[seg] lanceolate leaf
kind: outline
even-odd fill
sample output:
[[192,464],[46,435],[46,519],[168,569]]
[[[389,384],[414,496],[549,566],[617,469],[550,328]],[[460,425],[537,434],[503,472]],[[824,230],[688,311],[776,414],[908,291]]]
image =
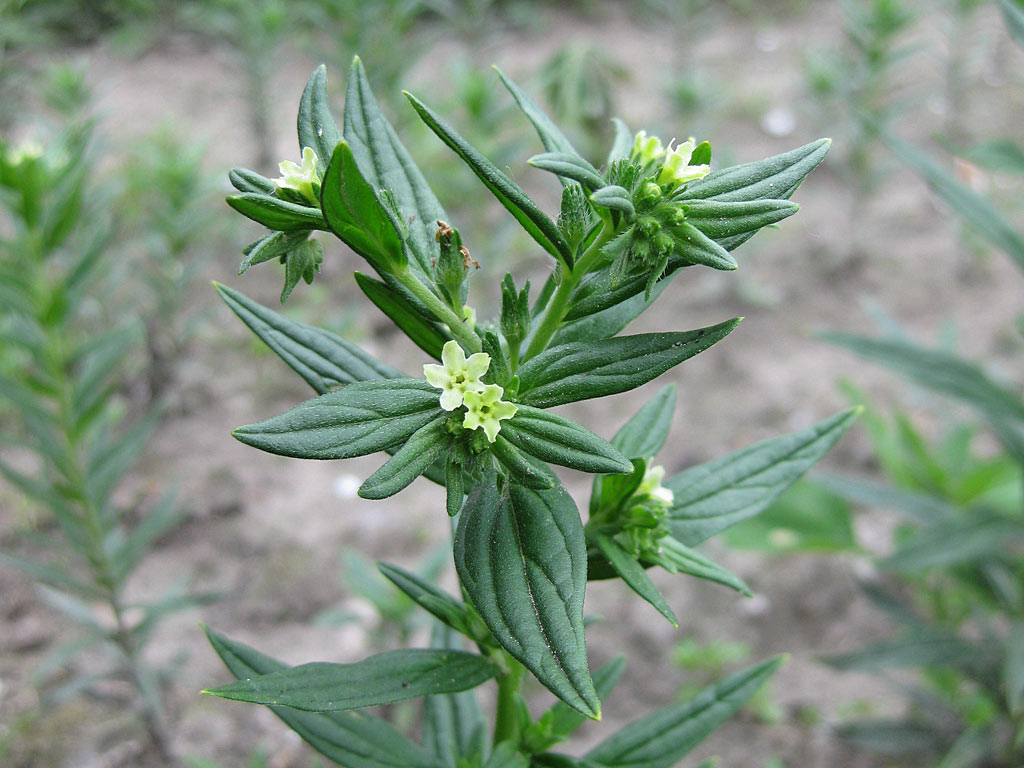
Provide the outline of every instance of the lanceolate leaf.
[[588,342],[574,342],[550,348],[527,362],[519,369],[520,385],[518,401],[524,404],[545,408],[586,399],[610,395],[636,388],[650,381],[681,362],[703,351],[730,333],[741,320],[737,318],[716,325],[688,332],[647,334],[614,338]]
[[1018,618],[1012,626],[1006,642],[1003,672],[1006,700],[1012,713],[1018,714],[1024,704],[1024,619]]
[[259,193],[243,193],[227,197],[226,201],[234,209],[245,216],[271,229],[278,230],[308,230],[315,229],[326,230],[327,226],[319,209],[290,202]]
[[780,666],[784,659],[776,657],[734,674],[703,690],[694,698],[657,711],[624,727],[586,754],[586,758],[596,764],[610,768],[671,768],[709,734],[734,714]]
[[1018,45],[1024,48],[1024,7],[1019,0],[998,0],[1000,8],[1003,14],[1007,29]]
[[578,182],[591,192],[604,188],[606,183],[598,171],[588,162],[574,153],[570,154],[561,152],[547,152],[533,157],[528,160],[528,164],[537,168],[551,172],[562,178]]
[[403,378],[354,383],[320,396],[266,421],[238,428],[232,433],[240,441],[271,453],[302,458],[325,459],[349,458],[387,449],[402,442],[441,413],[437,391],[424,380]]
[[[312,713],[285,707],[270,707],[272,711],[316,750],[332,761],[350,768],[444,768],[444,764],[417,745],[409,741],[395,728],[383,720],[365,712],[346,712]],[[206,629],[209,640],[230,671],[238,678],[246,678],[286,670],[287,666],[258,652],[247,646],[233,641]]]
[[673,235],[676,242],[676,255],[690,263],[703,265],[716,269],[728,271],[737,269],[737,263],[728,251],[689,222],[685,222],[674,230]]
[[716,200],[692,200],[687,202],[686,220],[708,237],[716,241],[727,250],[732,250],[747,239],[746,237],[764,227],[778,222],[797,212],[799,206],[786,200],[765,200],[725,202]]
[[985,561],[1000,552],[1013,552],[1024,540],[1024,524],[986,513],[981,510],[975,510],[969,515],[953,520],[938,523],[917,533],[906,541],[897,549],[879,562],[880,567],[908,572],[974,561]]
[[674,495],[674,503],[670,513],[669,526],[673,536],[687,546],[693,546],[726,528],[759,513],[824,455],[852,423],[860,409],[856,408],[844,411],[809,428],[755,444],[717,460],[688,469],[664,482]]
[[491,446],[491,451],[495,458],[507,471],[512,480],[535,490],[546,490],[552,488],[557,481],[556,477],[547,465],[522,452],[506,439],[504,427]]
[[564,702],[591,718],[600,717],[600,703],[588,670],[583,620],[583,604],[586,581],[586,547],[581,519],[573,501],[560,485],[546,491],[534,491],[511,482],[500,495],[492,472],[472,492],[463,507],[454,545],[455,562],[461,581],[471,601],[497,641]]
[[631,462],[610,444],[579,425],[565,418],[528,406],[520,405],[514,417],[503,423],[501,433],[505,439],[520,450],[544,461],[592,473],[630,473],[633,469]]
[[[537,752],[563,740],[585,722],[586,718],[576,710],[559,701],[553,705],[529,728],[525,737],[528,741],[532,751]],[[615,687],[625,668],[626,658],[623,654],[615,657],[600,667],[593,675],[595,687],[602,702],[606,699]],[[533,749],[537,741],[544,741],[544,747]]]
[[[654,286],[649,297],[645,296],[643,279],[636,281],[637,290],[623,300],[598,312],[584,316],[565,325],[555,334],[552,344],[563,344],[575,341],[591,341],[616,336],[638,316],[651,307],[671,281],[674,272],[659,280]],[[603,273],[606,278],[608,273]]]
[[517,103],[519,107],[533,124],[547,152],[556,152],[579,156],[569,141],[555,124],[525,92],[499,69],[494,67],[498,75]]
[[533,238],[550,254],[571,269],[573,265],[572,253],[556,225],[526,194],[520,187],[456,132],[435,113],[410,94],[405,94],[425,123],[469,166],[485,185]]
[[447,428],[449,414],[443,413],[434,420],[413,433],[397,452],[360,487],[358,493],[362,498],[373,499],[383,499],[395,494],[406,487],[418,477],[440,456],[447,451],[450,444],[450,434]]
[[289,232],[277,231],[271,232],[249,245],[244,252],[245,257],[238,267],[238,275],[244,274],[251,266],[284,256],[307,240],[310,234],[309,230],[294,230]]
[[671,384],[663,388],[643,406],[636,413],[612,438],[610,443],[631,459],[649,459],[655,456],[662,448],[667,438],[671,424],[676,402],[676,387]]
[[752,593],[748,586],[737,576],[702,554],[682,544],[670,536],[660,539],[661,550],[651,561],[674,573],[683,573],[727,586],[749,597]]
[[276,187],[275,183],[270,179],[248,169],[242,168],[236,168],[229,171],[229,181],[237,190],[243,193],[248,192],[261,193],[269,195],[275,191]]
[[843,670],[877,671],[894,668],[907,668],[927,666],[947,666],[975,672],[994,667],[998,659],[977,645],[966,642],[953,633],[927,626],[920,626],[902,632],[895,636],[869,645],[847,654],[826,657],[824,661],[833,667]]
[[327,331],[288,318],[256,302],[237,291],[219,283],[214,283],[217,292],[238,317],[287,364],[307,382],[317,393],[322,394],[339,385],[385,378],[399,378],[403,376],[401,372],[365,353],[358,347]]
[[357,284],[371,302],[393,321],[414,343],[434,359],[440,360],[443,344],[451,338],[440,326],[426,319],[414,308],[412,304],[388,285],[358,272],[354,276]]
[[612,121],[615,129],[615,133],[612,146],[609,153],[606,163],[606,167],[610,167],[615,161],[628,158],[630,156],[635,139],[634,135],[625,122],[619,118],[613,116]]
[[607,559],[614,570],[631,589],[657,609],[673,626],[678,627],[678,622],[673,611],[652,581],[641,564],[629,553],[624,550],[614,539],[599,534],[595,538],[596,543],[601,552]]
[[421,607],[452,628],[464,634],[469,634],[469,622],[465,606],[446,592],[424,580],[419,576],[396,566],[385,563],[377,563],[379,571],[400,590]]
[[[424,698],[423,721],[423,746],[439,757],[447,768],[458,768],[460,758],[471,759],[476,755],[483,755],[487,737],[485,720],[476,695],[472,690],[455,693],[432,695]],[[461,636],[443,624],[435,624],[431,637],[432,648],[458,650],[461,646]]]
[[306,146],[312,148],[316,152],[321,172],[332,157],[336,145],[342,140],[342,136],[330,112],[328,100],[326,68],[322,63],[310,77],[301,96],[297,119],[297,128],[300,154]]

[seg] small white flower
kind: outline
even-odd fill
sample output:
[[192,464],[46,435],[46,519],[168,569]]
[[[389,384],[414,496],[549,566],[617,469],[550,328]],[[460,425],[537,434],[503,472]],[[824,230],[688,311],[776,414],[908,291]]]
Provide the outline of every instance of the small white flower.
[[666,158],[657,179],[659,184],[675,187],[686,182],[702,178],[710,172],[710,166],[706,164],[690,165],[692,154],[696,146],[695,139],[691,137],[673,149],[671,141],[666,151]]
[[479,379],[489,370],[490,356],[482,352],[473,354],[467,359],[464,352],[455,340],[450,340],[443,346],[441,358],[444,365],[430,364],[424,365],[424,376],[432,386],[443,390],[440,399],[440,406],[447,411],[452,411],[461,406],[467,393],[479,393],[484,391],[485,386]]
[[481,428],[485,431],[488,441],[493,443],[501,427],[500,420],[511,418],[518,410],[516,405],[500,400],[503,393],[502,387],[492,384],[484,386],[483,391],[470,391],[465,394],[464,403],[468,411],[463,422],[463,427],[467,429],[474,429]]
[[279,165],[279,169],[282,176],[273,180],[278,190],[290,189],[318,207],[319,201],[314,186],[319,187],[319,178],[316,171],[317,163],[317,157],[313,149],[305,146],[302,153],[301,166],[291,161],[282,161]]
[[632,151],[631,156],[634,160],[638,161],[643,165],[658,159],[664,154],[665,150],[658,137],[648,137],[645,130],[641,130],[636,134]]
[[674,495],[671,490],[661,485],[661,481],[666,473],[664,467],[660,465],[647,466],[643,479],[635,492],[635,496],[645,496],[650,499],[659,501],[667,506],[671,506],[674,500]]

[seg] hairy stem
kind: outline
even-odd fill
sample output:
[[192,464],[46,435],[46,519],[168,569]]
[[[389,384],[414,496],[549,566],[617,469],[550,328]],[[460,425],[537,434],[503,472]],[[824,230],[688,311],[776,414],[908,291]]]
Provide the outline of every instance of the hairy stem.
[[470,353],[480,352],[482,348],[479,337],[473,332],[465,318],[461,318],[422,283],[408,268],[394,274],[400,283],[404,286],[432,312],[438,320],[446,324],[454,337]]
[[520,664],[505,654],[508,671],[497,679],[498,685],[498,695],[494,734],[493,740],[495,745],[503,741],[519,742],[520,736],[520,725],[519,712],[520,690],[524,669]]

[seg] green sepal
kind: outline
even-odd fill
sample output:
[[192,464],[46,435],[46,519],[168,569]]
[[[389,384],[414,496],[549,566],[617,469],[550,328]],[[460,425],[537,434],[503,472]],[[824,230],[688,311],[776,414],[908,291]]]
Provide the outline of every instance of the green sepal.
[[[689,263],[707,266],[717,270],[731,271],[738,268],[737,262],[725,248],[706,235],[689,221],[685,222],[669,230],[675,243],[674,255]],[[661,277],[661,270],[656,270],[655,278]]]
[[235,189],[243,193],[259,193],[267,195],[274,194],[276,187],[274,181],[251,170],[243,168],[234,168],[229,171],[229,181]]
[[238,274],[242,276],[251,266],[284,256],[305,241],[309,236],[310,230],[294,230],[289,232],[279,231],[271,232],[250,244],[243,251],[245,257],[239,265]]
[[[348,712],[313,713],[285,707],[270,707],[271,711],[317,751],[336,763],[354,768],[444,768],[435,757],[418,745],[405,738],[398,730],[382,719],[366,712]],[[211,644],[232,674],[241,679],[286,670],[287,666],[241,643],[234,642],[204,627],[207,636]]]
[[394,495],[409,485],[448,449],[451,437],[448,427],[449,414],[444,413],[414,432],[399,450],[380,468],[363,483],[357,492],[361,498],[378,500]]
[[321,211],[315,208],[279,199],[266,194],[249,192],[226,197],[226,201],[234,209],[243,215],[271,229],[280,231],[317,229],[324,230],[328,228]]
[[588,669],[583,619],[583,604],[586,581],[586,547],[581,519],[572,499],[560,485],[546,491],[535,491],[511,482],[499,493],[494,472],[488,472],[463,505],[454,545],[455,566],[467,595],[496,640],[549,690],[573,708],[594,719],[600,718],[600,703]]
[[576,423],[555,414],[525,405],[519,405],[515,416],[503,423],[501,433],[507,441],[522,451],[544,461],[586,472],[619,474],[632,472],[633,468],[631,462],[609,443]]
[[646,334],[598,340],[591,342],[574,342],[550,348],[522,365],[519,370],[520,384],[518,400],[522,404],[545,408],[591,398],[610,395],[637,388],[687,359],[705,350],[729,334],[740,322],[739,317],[716,325],[688,332]]
[[525,454],[517,448],[504,437],[504,426],[489,449],[494,457],[507,471],[513,480],[535,490],[546,490],[552,488],[557,481],[556,477],[547,466]]
[[358,254],[364,258],[380,273],[398,272],[406,267],[406,256],[401,238],[373,187],[363,178],[348,143],[341,140],[335,148],[325,172],[321,189],[321,204],[325,220],[335,234]]
[[342,139],[342,135],[330,111],[327,89],[326,65],[321,64],[314,71],[307,82],[300,99],[297,117],[297,133],[300,153],[307,147],[313,149],[320,163],[318,168],[322,177],[325,163],[329,162],[337,145]]
[[444,469],[444,484],[446,491],[446,510],[450,518],[458,514],[464,501],[464,480],[463,467],[457,456],[456,451],[452,449],[446,458]]
[[422,608],[451,628],[468,637],[473,637],[468,615],[465,607],[461,602],[444,591],[426,581],[419,576],[394,565],[378,562],[377,566],[381,573],[401,591]]
[[340,385],[363,381],[405,377],[400,371],[376,359],[353,344],[325,330],[290,319],[258,303],[236,290],[215,282],[214,287],[220,296],[240,320],[247,326],[320,395]]
[[586,759],[605,768],[670,768],[697,746],[703,739],[727,720],[759,689],[783,662],[784,657],[776,657],[736,673],[703,690],[691,699],[663,708],[625,726],[586,754]]
[[495,676],[499,670],[491,661],[481,655],[449,650],[407,649],[381,653],[358,662],[349,664],[315,662],[240,680],[234,683],[203,691],[208,694],[232,700],[276,706],[284,706],[310,712],[334,712],[388,704],[428,695],[457,692],[472,688]]
[[557,226],[526,194],[518,185],[474,147],[464,139],[436,114],[410,93],[404,93],[421,118],[433,132],[467,164],[484,184],[523,227],[545,250],[569,269],[573,266],[573,255]]
[[623,187],[616,185],[607,185],[594,192],[589,196],[589,200],[595,205],[623,213],[626,217],[627,221],[631,221],[635,214],[635,209],[630,193]]
[[532,166],[553,173],[561,178],[577,182],[592,192],[599,190],[606,186],[606,182],[598,171],[587,161],[574,153],[554,152],[546,152],[532,157],[526,162]]
[[758,199],[760,200],[727,202],[716,200],[697,200],[687,201],[685,209],[686,221],[712,240],[716,241],[728,251],[734,249],[751,233],[755,233],[762,228],[776,223],[796,213],[799,208],[797,204],[784,200]]
[[627,586],[649,603],[675,627],[679,626],[675,614],[646,572],[644,567],[612,538],[598,533],[594,538],[594,542],[616,573],[620,576]]
[[441,415],[437,390],[421,379],[396,378],[392,379],[353,383],[315,398],[271,419],[238,428],[232,434],[241,442],[271,453],[299,458],[322,459],[349,458],[387,449],[404,442],[415,432]]
[[709,141],[703,141],[696,146],[692,152],[688,165],[691,166],[702,165],[706,165],[710,164],[712,156],[712,148]]
[[358,286],[372,303],[393,321],[400,330],[421,349],[434,359],[440,360],[444,343],[450,339],[450,335],[437,324],[423,317],[408,300],[388,285],[356,271],[354,276]]
[[860,408],[853,408],[841,412],[806,429],[757,443],[716,460],[690,468],[665,481],[664,485],[673,492],[674,499],[667,523],[674,537],[687,546],[693,546],[736,523],[760,513],[779,495],[825,455],[857,417]]
[[280,302],[284,305],[299,280],[303,280],[308,284],[312,284],[323,260],[323,251],[321,243],[314,239],[305,239],[297,247],[283,255],[285,263],[285,280],[280,297]]

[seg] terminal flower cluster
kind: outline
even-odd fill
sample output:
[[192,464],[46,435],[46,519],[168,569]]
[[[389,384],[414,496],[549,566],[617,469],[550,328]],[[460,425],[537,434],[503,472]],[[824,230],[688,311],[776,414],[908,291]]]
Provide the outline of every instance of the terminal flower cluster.
[[283,161],[279,163],[279,170],[282,176],[273,180],[278,192],[293,193],[303,200],[319,208],[319,200],[320,180],[317,169],[318,159],[313,149],[305,146],[302,153],[300,165],[290,161]]
[[423,368],[425,377],[431,386],[441,389],[440,404],[445,411],[453,411],[464,405],[467,410],[462,426],[467,429],[483,429],[492,444],[500,430],[500,421],[512,417],[517,411],[516,405],[501,400],[503,387],[493,384],[485,384],[480,380],[490,367],[491,357],[486,353],[480,352],[467,356],[455,340],[449,340],[442,348],[442,365],[426,364]]

